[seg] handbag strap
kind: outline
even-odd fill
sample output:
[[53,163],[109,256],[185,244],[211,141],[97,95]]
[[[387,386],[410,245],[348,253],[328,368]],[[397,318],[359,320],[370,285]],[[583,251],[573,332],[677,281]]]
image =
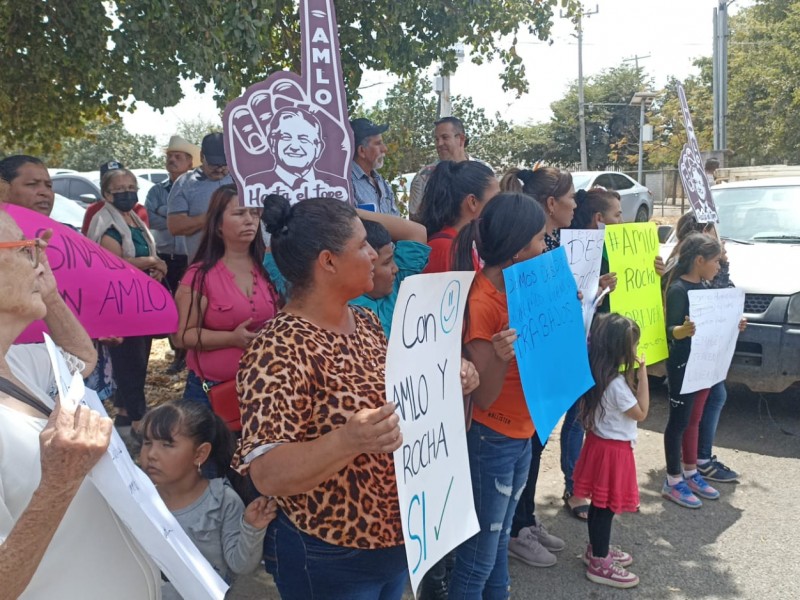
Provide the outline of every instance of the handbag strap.
[[52,413],[52,409],[46,405],[40,400],[25,390],[6,378],[0,376],[0,391],[16,399],[48,416]]

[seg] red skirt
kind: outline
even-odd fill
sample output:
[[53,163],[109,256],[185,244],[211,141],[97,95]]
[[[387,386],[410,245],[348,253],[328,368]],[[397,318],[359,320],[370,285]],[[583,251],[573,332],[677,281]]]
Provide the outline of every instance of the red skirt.
[[609,509],[616,514],[623,512],[635,512],[639,504],[639,494],[633,450],[629,441],[609,440],[588,432],[581,453],[573,471],[574,496],[589,498],[594,506]]

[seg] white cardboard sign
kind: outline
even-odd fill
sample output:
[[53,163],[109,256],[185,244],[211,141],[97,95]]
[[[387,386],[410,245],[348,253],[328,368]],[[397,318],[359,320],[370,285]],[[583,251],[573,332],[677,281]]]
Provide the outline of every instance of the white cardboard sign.
[[474,272],[450,272],[412,276],[405,279],[400,287],[392,324],[392,334],[388,347],[386,371],[387,401],[396,403],[404,443],[394,454],[401,517],[410,577],[415,594],[424,573],[446,554],[479,531],[479,525],[474,505],[466,439],[460,372],[463,315]]
[[599,303],[607,292],[598,294],[600,276],[605,233],[604,230],[584,230],[562,229],[560,233],[561,239],[561,246],[565,248],[570,269],[575,279],[578,289],[582,294],[582,307],[584,326],[588,335],[593,316]]
[[[156,564],[161,569],[183,598],[202,600],[223,600],[228,589],[227,585],[198,550],[161,499],[152,482],[133,462],[122,439],[114,428],[108,450],[91,471],[89,477],[114,512]],[[85,387],[79,372],[71,376],[63,357],[50,337],[44,333],[45,340],[63,405],[74,409],[78,403],[83,403],[104,416],[108,416],[95,391]]]
[[725,379],[732,360],[739,332],[738,325],[743,315],[745,294],[743,290],[734,288],[693,290],[688,292],[690,309],[689,316],[696,326],[696,333],[691,339],[691,349],[680,394],[686,394],[709,388]]

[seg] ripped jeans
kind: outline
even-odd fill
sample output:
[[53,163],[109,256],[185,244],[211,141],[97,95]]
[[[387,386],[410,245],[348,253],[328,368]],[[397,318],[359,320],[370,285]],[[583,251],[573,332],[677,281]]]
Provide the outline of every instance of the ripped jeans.
[[509,598],[510,582],[507,550],[511,525],[517,503],[526,483],[531,457],[531,440],[509,438],[478,422],[473,422],[467,434],[470,467],[475,506],[481,531],[456,549],[456,562],[450,578],[448,599],[453,600],[505,600]]

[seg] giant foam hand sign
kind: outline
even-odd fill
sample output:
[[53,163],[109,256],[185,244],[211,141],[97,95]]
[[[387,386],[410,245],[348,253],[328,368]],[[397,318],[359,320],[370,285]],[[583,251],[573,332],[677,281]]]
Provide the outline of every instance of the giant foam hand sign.
[[[178,318],[176,306],[169,292],[163,285],[129,263],[106,250],[77,232],[38,213],[18,206],[6,205],[5,209],[14,219],[27,238],[37,238],[46,228],[54,231],[46,250],[47,260],[55,278],[59,294],[92,338],[140,336],[172,333],[177,330]],[[23,332],[16,343],[42,342],[46,327],[44,321],[36,321]]]
[[224,137],[229,169],[239,191],[240,203],[246,206],[262,206],[264,196],[274,193],[288,197],[293,203],[307,198],[326,197],[346,201],[350,199],[349,171],[353,150],[352,133],[348,119],[335,14],[332,0],[300,0],[301,31],[301,74],[279,72],[248,88],[244,94],[227,105],[224,115]]
[[682,111],[682,118],[687,134],[688,141],[683,147],[679,162],[679,172],[685,190],[698,222],[704,223],[709,222],[720,222],[706,175],[684,89],[682,85],[678,83],[678,94]]

